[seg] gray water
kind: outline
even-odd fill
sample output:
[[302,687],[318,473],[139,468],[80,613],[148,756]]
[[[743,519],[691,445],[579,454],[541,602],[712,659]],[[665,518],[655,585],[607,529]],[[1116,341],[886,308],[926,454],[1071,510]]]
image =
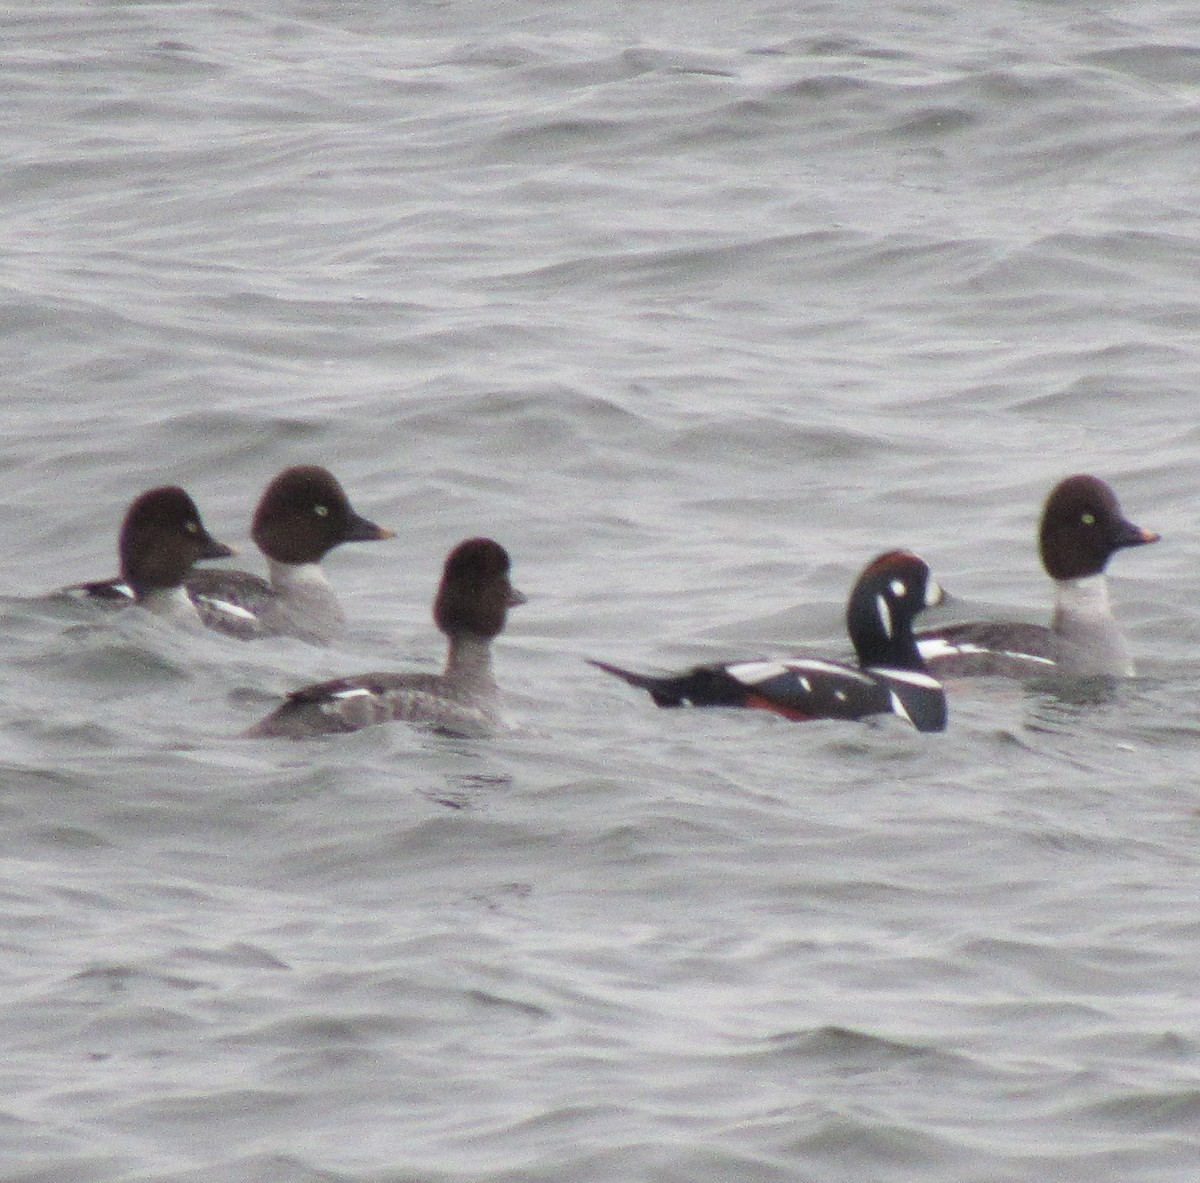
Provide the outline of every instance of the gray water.
[[[0,333],[5,371],[0,459],[0,1040],[0,1178],[6,1183],[783,1183],[1195,1180],[1200,1169],[1200,828],[1196,494],[1200,487],[1200,26],[1189,4],[620,3],[59,3],[5,5],[0,18]],[[1113,595],[1142,672],[1107,697],[994,684],[954,687],[948,733],[921,736],[893,721],[797,725],[757,712],[668,712],[584,664],[589,655],[657,669],[702,659],[845,651],[841,612],[853,575],[878,550],[906,545],[926,556],[965,612],[1045,620],[1050,604],[1033,537],[1044,492],[1073,470],[1108,478],[1133,520],[1165,537],[1112,563]],[[329,651],[286,640],[245,644],[44,597],[62,584],[115,572],[115,530],[131,497],[158,482],[185,484],[217,537],[246,547],[251,509],[271,475],[300,461],[326,464],[395,541],[340,549],[327,562],[353,626]],[[442,652],[428,609],[444,552],[476,533],[503,541],[528,600],[496,647],[513,728],[491,739],[450,739],[398,723],[307,745],[236,738],[290,687],[363,669],[435,669]]]

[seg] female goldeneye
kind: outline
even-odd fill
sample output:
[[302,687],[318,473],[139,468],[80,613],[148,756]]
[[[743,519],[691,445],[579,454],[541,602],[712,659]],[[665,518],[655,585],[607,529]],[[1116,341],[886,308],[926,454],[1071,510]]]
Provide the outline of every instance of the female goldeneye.
[[458,544],[447,557],[433,609],[434,621],[448,639],[448,656],[443,674],[371,673],[323,682],[290,693],[283,704],[245,733],[246,737],[304,737],[355,730],[390,719],[429,723],[447,731],[471,734],[487,729],[498,721],[497,706],[498,690],[491,672],[491,642],[504,628],[508,609],[526,600],[509,582],[510,558],[502,546],[487,538],[473,538]]
[[269,581],[245,571],[225,569],[193,571],[186,586],[206,626],[242,639],[288,634],[320,645],[330,643],[345,626],[344,612],[319,563],[333,547],[345,542],[379,540],[395,537],[393,532],[365,519],[353,509],[341,485],[324,467],[296,465],[280,473],[265,489],[253,516],[252,537],[268,561]]
[[1065,676],[1130,676],[1135,672],[1128,647],[1112,613],[1105,573],[1107,562],[1118,549],[1156,542],[1160,535],[1134,525],[1124,517],[1114,492],[1103,480],[1082,473],[1062,480],[1049,494],[1041,519],[1039,545],[1044,568],[1055,583],[1056,605],[1050,627],[1018,622],[974,622],[923,630],[918,635],[918,646],[930,670],[943,677],[996,675],[1012,677]]
[[847,604],[847,628],[858,659],[858,666],[808,659],[750,661],[699,667],[678,675],[657,677],[637,674],[603,662],[591,663],[648,692],[659,707],[694,706],[725,706],[768,710],[797,721],[826,718],[859,719],[872,715],[895,713],[921,731],[938,731],[946,727],[947,711],[943,686],[927,672],[914,641],[911,622],[922,609],[941,603],[943,593],[924,560],[906,551],[890,551],[875,558],[859,575]]
[[118,544],[121,578],[75,585],[67,590],[102,599],[131,600],[152,612],[177,621],[199,624],[201,620],[183,585],[194,562],[229,557],[236,552],[211,537],[203,525],[195,503],[181,487],[164,485],[142,493],[130,504],[121,527]]

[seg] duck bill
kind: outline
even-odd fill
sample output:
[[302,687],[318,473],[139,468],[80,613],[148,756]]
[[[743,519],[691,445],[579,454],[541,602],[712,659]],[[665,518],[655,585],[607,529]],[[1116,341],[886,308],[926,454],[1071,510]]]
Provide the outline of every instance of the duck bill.
[[1120,536],[1118,540],[1118,545],[1124,547],[1145,545],[1160,540],[1160,534],[1139,527],[1130,522],[1126,521],[1122,523]]
[[201,540],[201,548],[197,557],[197,561],[208,560],[213,560],[234,557],[237,553],[236,549],[218,541],[206,533]]
[[387,540],[395,537],[395,532],[391,530],[380,526],[356,514],[351,519],[346,537],[346,541],[366,541]]
[[506,603],[506,607],[515,607],[527,603],[527,596],[516,588],[510,586]]

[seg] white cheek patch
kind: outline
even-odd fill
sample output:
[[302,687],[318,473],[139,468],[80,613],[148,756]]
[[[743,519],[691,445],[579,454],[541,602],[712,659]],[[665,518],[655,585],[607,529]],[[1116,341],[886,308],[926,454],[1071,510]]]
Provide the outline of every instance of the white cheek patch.
[[892,592],[897,598],[904,598],[908,593],[907,586],[901,580],[897,579],[890,582],[890,588]]
[[935,607],[939,605],[943,602],[945,594],[943,590],[936,580],[930,578],[927,583],[926,587],[924,604],[928,608]]

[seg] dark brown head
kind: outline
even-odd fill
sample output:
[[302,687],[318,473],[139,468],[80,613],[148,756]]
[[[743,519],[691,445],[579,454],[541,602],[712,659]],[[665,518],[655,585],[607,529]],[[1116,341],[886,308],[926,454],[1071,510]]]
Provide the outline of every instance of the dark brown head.
[[393,537],[393,533],[360,516],[352,507],[339,482],[324,468],[317,466],[296,466],[283,471],[268,486],[258,504],[252,524],[252,536],[262,552],[275,561],[292,564],[318,563],[330,549],[344,542],[378,540]]
[[925,561],[910,551],[894,550],[877,556],[863,569],[853,587],[847,605],[847,630],[861,665],[924,669],[913,635],[913,620],[923,610],[941,603],[945,594]]
[[1124,547],[1137,546],[1157,541],[1160,535],[1136,526],[1123,517],[1116,495],[1105,482],[1093,476],[1080,474],[1065,478],[1050,492],[1044,508],[1039,535],[1040,554],[1046,571],[1055,580],[1077,579],[1100,574],[1115,551]]
[[212,538],[204,527],[194,502],[184,490],[176,486],[166,486],[149,490],[136,498],[127,511],[119,536],[119,553],[122,576],[139,600],[152,591],[181,586],[195,561],[228,557],[234,553],[232,549]]
[[470,635],[490,639],[503,631],[508,608],[525,602],[525,597],[513,587],[509,580],[510,560],[504,548],[490,538],[473,538],[460,543],[450,553],[445,562],[441,581],[434,605],[434,618],[439,630],[448,635]]

